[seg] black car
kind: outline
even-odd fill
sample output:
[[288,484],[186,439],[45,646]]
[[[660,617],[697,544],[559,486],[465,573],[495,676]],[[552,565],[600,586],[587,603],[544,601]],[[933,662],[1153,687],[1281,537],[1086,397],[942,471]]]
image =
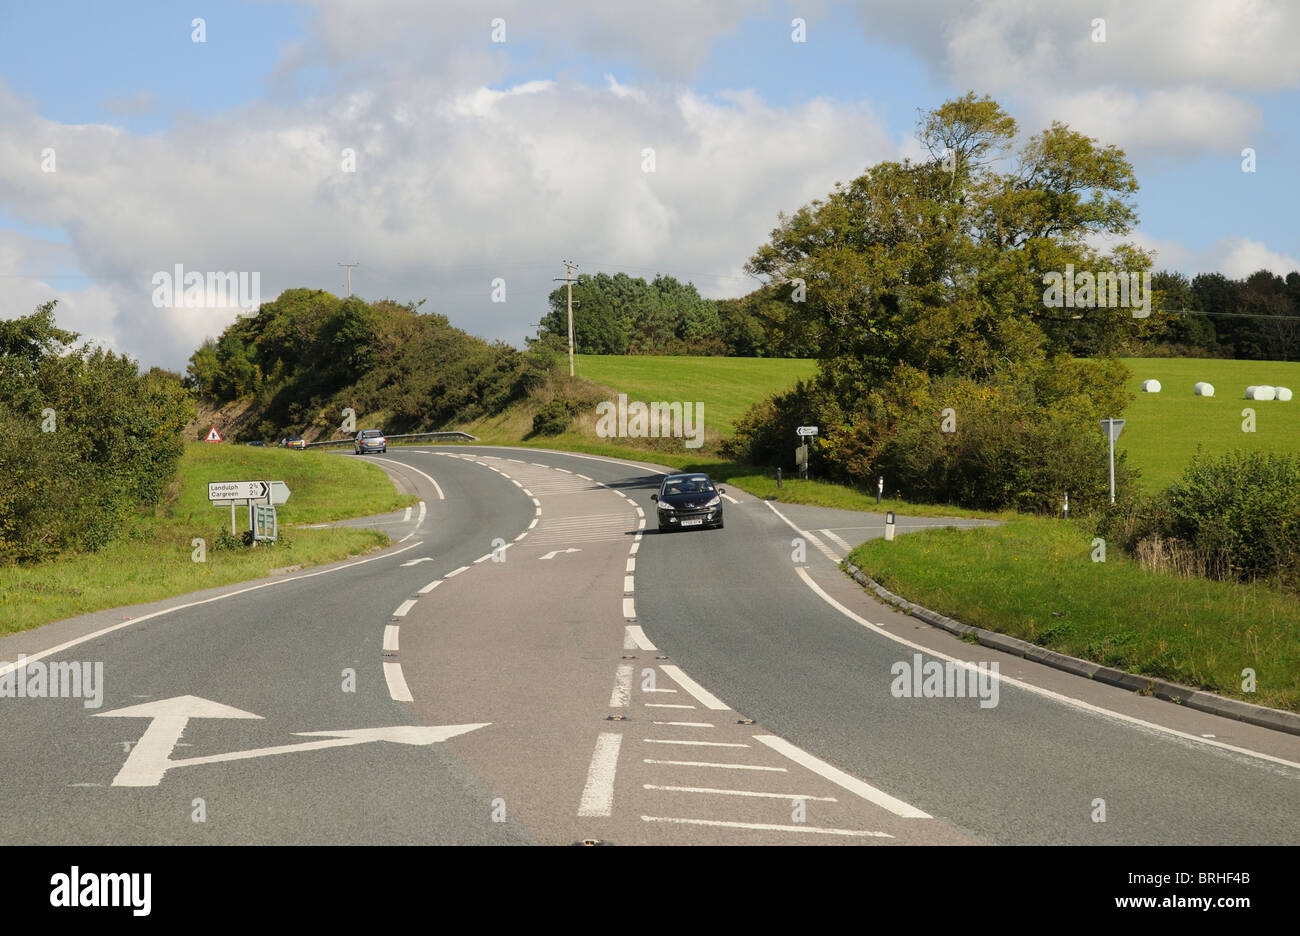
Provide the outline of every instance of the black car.
[[722,499],[725,489],[717,488],[706,474],[683,474],[665,475],[658,493],[650,498],[657,503],[658,527],[661,532],[667,532],[678,528],[705,527],[724,528]]

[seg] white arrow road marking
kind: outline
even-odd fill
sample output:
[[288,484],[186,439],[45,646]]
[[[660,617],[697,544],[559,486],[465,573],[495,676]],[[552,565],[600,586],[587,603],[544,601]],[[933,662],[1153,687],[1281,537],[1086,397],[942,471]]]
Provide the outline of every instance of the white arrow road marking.
[[581,551],[579,548],[567,548],[562,550],[554,550],[539,557],[542,560],[546,560],[551,559],[558,554],[565,553],[575,553]]
[[435,560],[431,557],[420,557],[400,564],[404,567],[413,566],[423,562],[431,562]]
[[152,719],[142,738],[134,745],[126,762],[113,781],[113,786],[158,786],[166,771],[179,767],[218,763],[294,752],[326,749],[382,741],[412,745],[432,745],[489,725],[484,723],[438,726],[419,726],[405,725],[371,728],[297,732],[297,736],[322,736],[327,739],[191,758],[174,759],[170,756],[190,718],[229,718],[262,719],[260,716],[194,696],[182,696],[97,714],[97,717],[143,717]]

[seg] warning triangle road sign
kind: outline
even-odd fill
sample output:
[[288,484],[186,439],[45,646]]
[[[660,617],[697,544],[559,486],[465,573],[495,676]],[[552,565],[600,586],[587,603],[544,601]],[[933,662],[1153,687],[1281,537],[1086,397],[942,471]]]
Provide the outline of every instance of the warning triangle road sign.
[[209,433],[206,437],[205,441],[210,442],[221,442],[223,441],[222,437],[215,426],[212,426]]

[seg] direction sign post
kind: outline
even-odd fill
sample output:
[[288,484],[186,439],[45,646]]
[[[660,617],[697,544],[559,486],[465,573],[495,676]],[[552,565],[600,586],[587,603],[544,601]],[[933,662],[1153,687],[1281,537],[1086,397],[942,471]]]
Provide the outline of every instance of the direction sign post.
[[1122,419],[1109,418],[1099,421],[1107,437],[1109,443],[1110,481],[1110,503],[1115,504],[1115,468],[1114,445],[1118,438],[1126,421]]

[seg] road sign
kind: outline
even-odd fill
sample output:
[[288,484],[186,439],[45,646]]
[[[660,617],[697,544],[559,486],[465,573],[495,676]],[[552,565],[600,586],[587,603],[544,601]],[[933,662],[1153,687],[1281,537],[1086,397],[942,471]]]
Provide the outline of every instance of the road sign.
[[813,436],[818,435],[819,427],[815,426],[801,426],[796,429],[797,436]]
[[290,490],[285,482],[279,481],[269,481],[270,489],[270,505],[281,505],[287,502],[290,496]]
[[313,736],[323,739],[291,744],[174,760],[171,756],[191,718],[218,719],[262,719],[260,716],[194,696],[188,695],[144,703],[104,713],[97,713],[97,717],[124,717],[147,718],[151,720],[140,740],[131,748],[129,756],[112,783],[115,787],[130,786],[137,787],[158,786],[167,771],[184,767],[384,741],[419,746],[432,745],[483,727],[490,723],[432,726],[401,725],[386,727],[297,732],[298,736]]
[[266,481],[236,481],[234,482],[209,482],[208,487],[208,499],[213,502],[245,501],[260,500],[267,497],[271,489]]
[[223,440],[215,425],[211,427],[210,431],[206,437],[205,441],[210,442],[222,442]]
[[253,513],[253,529],[254,539],[258,541],[276,541],[278,534],[276,507],[268,505],[255,505],[252,507]]

